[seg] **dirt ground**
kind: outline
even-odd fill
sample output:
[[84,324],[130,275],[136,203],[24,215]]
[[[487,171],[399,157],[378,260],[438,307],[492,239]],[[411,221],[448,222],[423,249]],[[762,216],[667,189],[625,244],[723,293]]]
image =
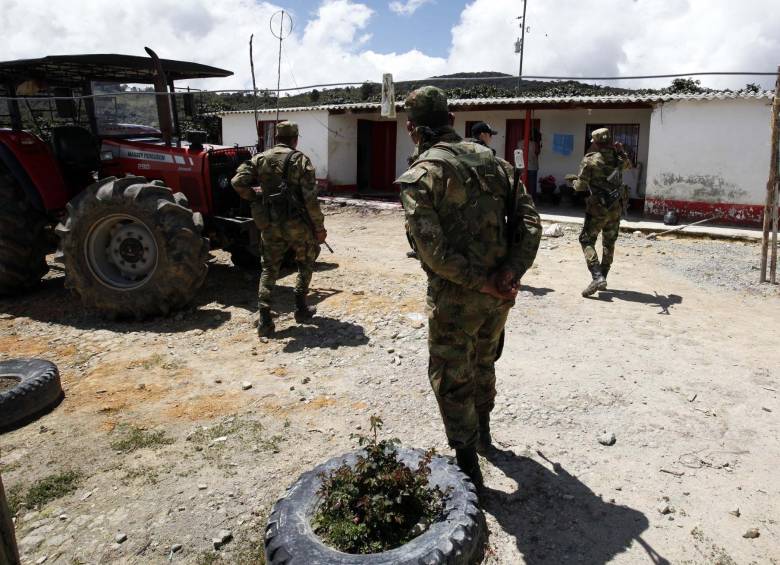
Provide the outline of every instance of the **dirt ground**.
[[[254,329],[257,276],[233,269],[226,254],[215,251],[208,280],[191,309],[170,318],[141,322],[107,322],[88,314],[64,291],[62,273],[53,269],[42,288],[15,300],[0,301],[0,359],[40,355],[58,364],[67,397],[56,410],[24,428],[0,436],[0,473],[14,500],[22,502],[15,522],[24,563],[53,564],[260,563],[264,524],[271,507],[300,473],[357,445],[349,434],[365,430],[372,413],[384,418],[386,435],[400,437],[405,445],[449,452],[426,374],[425,277],[416,261],[407,258],[402,212],[330,208],[326,222],[336,254],[323,253],[313,283],[320,315],[303,328],[292,321],[292,276],[282,279],[278,295],[277,339],[258,341]],[[778,344],[780,293],[776,287],[757,285],[758,244],[678,238],[650,243],[637,235],[621,234],[609,290],[590,300],[579,296],[588,279],[574,226],[562,238],[543,240],[536,266],[529,272],[509,321],[506,350],[497,367],[499,394],[493,428],[501,453],[482,462],[488,488],[483,504],[490,532],[485,564],[600,563],[780,564],[780,401],[780,348]],[[43,500],[34,497],[45,478],[61,487]],[[212,541],[225,529],[233,538],[217,551]],[[598,442],[604,432],[617,438],[611,447]],[[760,536],[743,537],[753,527]]]

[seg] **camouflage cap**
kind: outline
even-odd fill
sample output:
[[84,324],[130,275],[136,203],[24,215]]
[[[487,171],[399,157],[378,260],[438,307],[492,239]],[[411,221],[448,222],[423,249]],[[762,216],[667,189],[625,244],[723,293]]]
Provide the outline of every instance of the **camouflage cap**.
[[593,131],[591,135],[591,141],[597,143],[608,143],[611,138],[610,130],[607,128],[600,128]]
[[290,138],[299,136],[299,131],[297,123],[289,121],[283,121],[276,124],[276,135],[281,137],[285,137]]
[[439,88],[432,86],[424,86],[413,91],[408,95],[405,101],[405,107],[408,112],[409,120],[417,125],[435,127],[445,125],[448,121],[449,112],[446,93]]

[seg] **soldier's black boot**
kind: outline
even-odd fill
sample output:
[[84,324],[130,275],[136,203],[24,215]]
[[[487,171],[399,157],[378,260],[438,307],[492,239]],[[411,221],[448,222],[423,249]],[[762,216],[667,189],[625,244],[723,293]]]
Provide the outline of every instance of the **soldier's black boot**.
[[605,280],[604,289],[608,288],[607,287],[607,278],[611,265],[608,264],[606,265],[602,263],[601,266],[601,271],[602,275]]
[[477,451],[479,454],[486,455],[493,447],[490,429],[490,412],[482,412],[478,414],[479,423],[478,426],[479,437],[478,435]]
[[316,308],[312,306],[307,306],[306,295],[295,295],[296,309],[294,315],[296,322],[301,323],[310,319],[316,314]]
[[259,308],[259,317],[257,329],[258,335],[260,337],[267,337],[272,336],[275,330],[275,326],[271,314],[270,308]]
[[601,271],[601,266],[597,263],[589,266],[593,279],[589,285],[582,291],[582,296],[587,297],[592,295],[597,291],[606,289],[607,283]]
[[484,485],[482,474],[479,465],[479,460],[475,446],[470,448],[456,449],[456,460],[459,467],[471,480],[477,489],[479,491]]

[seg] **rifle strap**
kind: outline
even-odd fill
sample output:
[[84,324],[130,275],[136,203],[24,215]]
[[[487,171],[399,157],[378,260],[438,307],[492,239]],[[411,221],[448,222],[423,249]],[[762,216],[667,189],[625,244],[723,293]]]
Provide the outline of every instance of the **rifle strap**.
[[282,180],[286,182],[289,170],[290,163],[293,157],[298,154],[302,152],[292,149],[286,156],[283,162],[282,172],[281,174]]

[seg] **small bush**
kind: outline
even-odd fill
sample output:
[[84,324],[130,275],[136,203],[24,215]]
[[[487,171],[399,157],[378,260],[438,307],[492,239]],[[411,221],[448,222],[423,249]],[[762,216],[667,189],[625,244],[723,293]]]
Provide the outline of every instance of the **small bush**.
[[128,453],[142,448],[153,447],[173,444],[174,440],[166,435],[164,431],[147,431],[134,426],[124,428],[124,436],[111,442],[111,448],[124,453]]
[[438,487],[432,489],[429,485],[430,461],[436,452],[429,450],[421,459],[416,469],[411,469],[399,461],[396,447],[398,439],[377,440],[377,435],[383,424],[379,418],[371,416],[371,427],[374,437],[357,436],[366,453],[359,455],[354,467],[345,464],[328,474],[321,474],[322,484],[318,492],[322,500],[312,521],[315,532],[328,544],[341,551],[354,554],[378,553],[403,545],[424,531],[442,515],[445,495]]
[[66,471],[66,472],[50,475],[36,482],[24,493],[24,488],[18,485],[8,492],[8,503],[12,515],[17,513],[23,503],[28,508],[42,507],[47,503],[73,492],[77,489],[83,477],[79,471]]

